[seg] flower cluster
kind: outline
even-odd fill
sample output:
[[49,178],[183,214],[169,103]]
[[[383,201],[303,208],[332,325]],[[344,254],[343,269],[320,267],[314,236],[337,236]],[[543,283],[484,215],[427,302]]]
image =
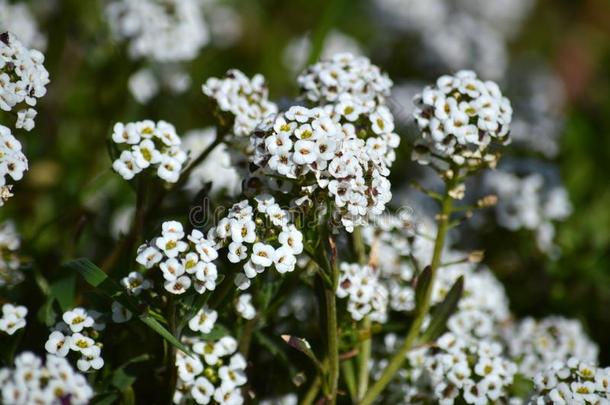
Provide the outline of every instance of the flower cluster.
[[503,97],[498,85],[490,81],[482,82],[473,71],[461,71],[452,76],[446,75],[439,78],[434,86],[427,86],[414,100],[416,107],[414,115],[422,134],[415,148],[414,158],[424,165],[432,160],[450,160],[459,165],[478,166],[482,164],[493,166],[497,163],[497,156],[487,150],[492,143],[503,144],[509,142],[509,125],[511,121],[512,111],[509,100]]
[[183,165],[187,159],[187,155],[180,147],[181,141],[173,125],[164,121],[155,122],[148,120],[124,124],[116,123],[113,130],[112,139],[117,145],[126,145],[129,149],[123,149],[118,159],[113,162],[113,169],[125,179],[130,180],[137,174],[148,168],[156,168],[157,175],[162,179],[171,183],[177,182]]
[[147,269],[157,266],[162,272],[164,280],[164,289],[173,294],[184,294],[191,286],[200,294],[215,289],[218,275],[217,267],[213,262],[219,255],[214,241],[204,237],[203,233],[195,229],[191,231],[190,235],[186,236],[182,224],[176,221],[167,221],[162,224],[162,232],[160,236],[152,240],[150,244],[144,244],[139,247],[136,261]]
[[225,336],[216,341],[207,341],[196,338],[185,338],[184,341],[197,356],[192,357],[181,352],[177,352],[176,365],[178,372],[178,381],[173,400],[176,405],[193,401],[198,404],[207,404],[212,402],[220,404],[237,405],[244,403],[240,388],[248,381],[245,372],[246,360],[237,350],[237,342],[233,337]]
[[36,404],[49,405],[66,404],[81,405],[88,404],[95,393],[83,375],[75,372],[67,360],[51,355],[47,355],[45,363],[32,352],[24,352],[15,357],[14,368],[0,368],[0,390],[2,404]]
[[96,322],[95,313],[89,312],[82,308],[77,307],[69,311],[65,312],[62,316],[63,321],[58,323],[49,336],[45,344],[45,348],[48,353],[55,356],[63,357],[67,357],[71,350],[81,355],[77,362],[77,366],[80,371],[98,370],[102,368],[104,364],[104,360],[101,356],[101,344],[95,340],[99,337],[99,331],[104,329],[104,325]]
[[218,222],[217,226],[210,229],[207,236],[214,241],[217,248],[228,247],[227,258],[232,263],[239,263],[244,262],[243,271],[234,279],[237,286],[243,290],[249,287],[252,279],[269,268],[273,267],[280,273],[292,272],[296,266],[296,256],[303,252],[303,236],[290,221],[290,213],[282,208],[276,203],[274,198],[268,195],[260,195],[254,198],[256,204],[254,209],[247,200],[234,204],[226,216]]
[[17,252],[20,247],[21,243],[20,237],[16,230],[13,221],[8,221],[0,224],[0,287],[8,287],[13,286],[21,282],[24,278],[23,274],[20,270],[21,264],[21,259]]
[[129,53],[132,58],[144,57],[161,62],[171,62],[192,60],[197,56],[201,48],[207,44],[209,40],[208,28],[203,18],[200,0],[117,0],[108,4],[106,11],[107,18],[111,29],[116,38],[129,42]]
[[610,368],[603,368],[595,367],[590,363],[573,357],[565,361],[555,361],[545,370],[537,374],[534,379],[536,393],[530,400],[530,405],[563,404],[605,404],[610,403]]
[[7,177],[10,176],[13,180],[17,181],[22,179],[24,173],[28,168],[28,162],[26,157],[21,150],[22,148],[21,144],[12,134],[9,128],[0,124],[0,206],[2,206],[6,200],[12,196],[11,190],[12,185],[7,184]]
[[405,375],[407,387],[405,393],[404,403],[416,403],[425,399],[445,404],[461,403],[463,402],[470,404],[507,403],[510,398],[509,387],[513,382],[517,369],[516,365],[502,356],[502,346],[496,342],[485,340],[468,341],[448,332],[439,338],[434,347],[412,350],[407,356],[412,369]]
[[504,337],[509,353],[519,364],[520,371],[524,374],[532,377],[537,373],[542,371],[548,367],[555,361],[565,362],[573,356],[586,362],[597,363],[598,349],[597,345],[590,340],[577,320],[572,320],[557,316],[551,316],[538,321],[531,318],[526,318],[516,324],[510,325],[505,328]]
[[485,175],[485,184],[488,189],[497,194],[498,198],[498,203],[495,208],[497,223],[510,230],[526,229],[535,231],[538,248],[543,252],[550,253],[557,249],[553,242],[555,231],[553,221],[560,221],[566,219],[571,213],[572,209],[566,189],[560,185],[550,186],[541,173],[530,173],[524,176],[506,171],[493,171]]
[[362,113],[369,114],[374,112],[378,106],[385,105],[392,86],[392,81],[377,66],[372,64],[367,57],[355,56],[350,53],[339,53],[307,68],[297,79],[306,100],[317,105],[335,104],[343,102],[350,102],[348,115],[356,117]]
[[247,137],[267,116],[277,113],[278,109],[276,104],[268,100],[268,92],[263,75],[257,74],[250,79],[239,70],[233,69],[227,72],[223,78],[209,78],[202,87],[203,93],[213,100],[220,111],[226,113],[233,135]]
[[3,332],[9,335],[13,335],[16,331],[25,327],[26,325],[26,320],[25,318],[28,312],[27,308],[23,306],[17,306],[7,303],[2,306],[2,313],[0,319],[0,332]]
[[18,107],[16,127],[30,131],[34,126],[34,119],[36,112],[32,107],[36,106],[37,100],[46,94],[46,85],[50,82],[48,71],[43,67],[44,56],[40,51],[26,48],[11,32],[0,33],[0,108],[5,111],[12,111],[14,107]]
[[336,294],[339,298],[348,298],[347,310],[355,321],[359,321],[368,315],[372,321],[383,323],[386,321],[387,315],[388,297],[389,295],[385,285],[380,282],[377,269],[367,265],[341,263],[340,268],[341,273]]
[[[266,170],[297,182],[303,197],[310,197],[315,191],[326,192],[334,201],[333,218],[350,232],[354,226],[364,223],[368,217],[381,214],[391,197],[388,167],[395,156],[393,150],[399,144],[399,137],[392,132],[394,127],[393,118],[386,107],[382,106],[370,115],[360,113],[352,101],[335,105],[328,105],[324,108],[308,108],[296,106],[278,115],[269,127],[256,133],[252,140],[255,150],[253,162]],[[363,124],[356,123],[360,119],[364,120]]]

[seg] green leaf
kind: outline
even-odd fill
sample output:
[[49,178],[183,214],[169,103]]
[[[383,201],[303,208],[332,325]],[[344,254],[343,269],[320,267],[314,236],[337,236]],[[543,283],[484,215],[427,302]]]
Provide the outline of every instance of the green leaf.
[[432,271],[431,266],[426,266],[416,279],[417,283],[415,289],[415,294],[416,308],[421,308],[426,292],[428,289],[431,281]]
[[433,341],[444,332],[446,325],[448,319],[455,311],[463,292],[463,276],[460,276],[450,290],[443,301],[439,304],[435,310],[429,326],[422,336],[419,342],[426,343]]
[[298,350],[304,354],[312,360],[318,369],[322,369],[321,363],[317,358],[313,352],[309,343],[306,339],[302,338],[298,338],[290,335],[281,335],[282,339],[290,346]]
[[191,355],[191,351],[183,344],[171,333],[165,328],[155,319],[151,316],[147,314],[139,315],[139,319],[148,326],[170,343],[178,349],[182,351],[187,354]]
[[[88,283],[97,288],[114,300],[118,301],[122,305],[133,313],[138,314],[138,318],[149,327],[178,349],[190,355],[190,350],[184,345],[156,319],[160,317],[160,314],[155,314],[147,308],[145,303],[138,304],[134,297],[129,295],[113,280],[93,263],[84,257],[67,262],[65,266],[70,269],[78,271]],[[139,308],[146,308],[143,313]]]
[[50,285],[50,294],[59,304],[62,311],[67,311],[74,306],[75,298],[75,289],[76,279],[74,274],[67,275],[68,276],[56,281]]

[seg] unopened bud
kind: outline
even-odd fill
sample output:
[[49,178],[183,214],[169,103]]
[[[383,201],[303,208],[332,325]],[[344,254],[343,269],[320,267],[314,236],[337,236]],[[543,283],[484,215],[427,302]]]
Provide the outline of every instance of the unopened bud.
[[498,201],[498,197],[495,195],[487,195],[477,201],[477,207],[482,208],[492,207],[496,205]]
[[477,251],[472,251],[468,256],[468,261],[472,263],[479,263],[483,260],[484,256],[484,251],[482,250],[475,250]]

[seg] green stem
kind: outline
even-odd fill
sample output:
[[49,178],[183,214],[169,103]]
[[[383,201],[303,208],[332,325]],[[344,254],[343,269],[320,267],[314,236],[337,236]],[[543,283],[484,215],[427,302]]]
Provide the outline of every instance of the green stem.
[[326,313],[327,345],[328,367],[328,385],[327,402],[331,405],[336,403],[336,399],[338,388],[339,366],[338,340],[337,331],[337,319],[336,296],[334,289],[325,288],[324,294],[325,298]]
[[352,402],[352,403],[356,403],[357,396],[356,387],[356,381],[354,367],[352,359],[345,359],[341,361],[341,367],[342,375],[349,392]]
[[[166,355],[167,385],[167,403],[172,403],[177,381],[176,354],[176,348],[172,345],[168,345]],[[174,300],[174,296],[170,294],[168,301],[167,318],[169,331],[175,336],[176,333],[176,306]],[[179,340],[181,337],[176,336]]]
[[415,318],[410,328],[403,344],[398,351],[394,354],[386,368],[379,379],[372,385],[360,403],[360,405],[369,405],[376,399],[391,381],[402,366],[405,360],[406,355],[410,351],[420,332],[422,325],[431,305],[431,300],[436,273],[441,262],[441,258],[449,223],[449,218],[452,211],[453,200],[449,195],[449,191],[453,189],[458,180],[457,170],[454,170],[454,176],[446,180],[445,189],[441,202],[441,212],[438,218],[438,227],[431,264],[431,280],[422,300],[422,305],[416,309]]
[[310,387],[306,393],[302,401],[301,400],[301,405],[309,405],[313,404],[317,396],[322,384],[322,380],[321,380],[320,376],[316,376]]

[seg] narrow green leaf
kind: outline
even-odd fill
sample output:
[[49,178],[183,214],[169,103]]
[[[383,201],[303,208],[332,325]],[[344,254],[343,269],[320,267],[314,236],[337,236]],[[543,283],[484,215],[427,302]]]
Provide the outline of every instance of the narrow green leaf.
[[79,258],[68,262],[64,265],[68,268],[78,271],[88,283],[97,288],[114,300],[118,301],[122,305],[135,314],[139,314],[138,317],[141,321],[178,349],[190,355],[190,350],[184,345],[158,321],[159,315],[153,313],[147,309],[143,312],[138,308],[146,308],[145,302],[139,305],[135,298],[129,295],[113,280],[93,263],[85,258]]
[[416,279],[417,283],[415,289],[415,299],[417,308],[421,308],[426,292],[429,287],[431,281],[432,271],[431,266],[426,266]]
[[139,316],[139,319],[148,326],[170,343],[178,349],[189,355],[191,354],[191,351],[184,345],[172,334],[165,328],[155,319],[150,315],[144,314]]
[[320,362],[314,354],[308,341],[302,338],[298,338],[290,335],[281,335],[282,339],[290,346],[298,350],[304,354],[312,360],[318,369],[321,369],[322,367]]
[[429,326],[422,336],[420,340],[423,344],[432,341],[442,334],[446,327],[447,320],[455,311],[463,292],[463,276],[460,276],[454,284],[443,301],[435,309],[434,313]]

